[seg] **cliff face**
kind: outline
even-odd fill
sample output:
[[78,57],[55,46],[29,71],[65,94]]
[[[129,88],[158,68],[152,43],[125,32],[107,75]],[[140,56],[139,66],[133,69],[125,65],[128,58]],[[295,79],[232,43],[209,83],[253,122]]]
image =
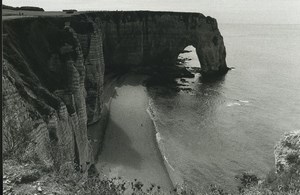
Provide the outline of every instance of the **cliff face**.
[[215,19],[198,14],[190,13],[142,12],[96,12],[68,17],[45,17],[5,20],[3,26],[3,38],[4,44],[3,55],[4,59],[2,80],[3,84],[3,132],[9,134],[14,129],[21,130],[24,123],[29,124],[31,141],[28,146],[30,153],[35,154],[47,164],[59,166],[67,162],[74,161],[78,162],[85,171],[93,162],[93,153],[87,133],[87,125],[98,121],[101,117],[103,94],[103,81],[105,68],[113,70],[125,67],[139,67],[155,65],[169,65],[174,64],[179,54],[186,46],[191,45],[195,46],[201,63],[203,75],[224,74],[227,70],[225,59],[225,47]]
[[[90,95],[94,89],[89,88],[89,84],[85,85],[86,80],[89,67],[94,66],[90,62],[91,58],[91,54],[84,59],[83,51],[77,35],[69,25],[63,21],[39,19],[12,20],[4,26],[4,70],[3,79],[5,84],[13,86],[16,90],[11,91],[9,87],[4,87],[3,92],[5,97],[3,102],[5,121],[13,121],[17,124],[22,124],[31,120],[32,127],[37,126],[37,130],[33,129],[32,138],[38,144],[34,146],[39,157],[48,163],[60,165],[66,162],[76,160],[81,164],[84,170],[86,167],[86,162],[93,162],[90,146],[87,136],[87,107],[91,107],[90,112],[97,114],[94,110],[93,105],[99,103],[95,100],[89,100],[96,95]],[[16,109],[11,109],[12,103],[8,101],[14,101],[17,105],[19,100],[23,101],[22,105],[16,106]],[[98,63],[97,65],[98,69],[104,68],[104,64]],[[98,85],[102,84],[100,76],[98,76],[97,81]],[[100,70],[94,72],[94,75],[103,74]],[[10,128],[10,126],[4,123],[4,128]],[[43,132],[41,136],[38,136],[40,130]],[[13,118],[17,112],[18,117]],[[20,108],[23,113],[18,113]],[[100,93],[101,88],[96,92]],[[97,60],[97,56],[92,56]],[[94,120],[92,116],[90,121]],[[89,105],[91,101],[92,106]]]

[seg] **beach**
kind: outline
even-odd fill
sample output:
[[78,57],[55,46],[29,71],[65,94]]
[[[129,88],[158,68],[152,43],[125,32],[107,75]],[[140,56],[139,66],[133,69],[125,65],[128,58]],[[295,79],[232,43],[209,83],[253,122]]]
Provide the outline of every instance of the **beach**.
[[152,184],[156,184],[165,190],[169,190],[173,187],[170,179],[164,164],[163,159],[157,145],[153,123],[146,110],[148,106],[149,100],[146,89],[142,84],[143,80],[147,77],[140,75],[129,74],[124,76],[121,83],[115,88],[115,93],[110,103],[109,116],[107,127],[104,138],[102,151],[98,158],[97,169],[104,175],[109,178],[121,177],[125,180],[132,181],[136,180],[142,182],[146,188]]

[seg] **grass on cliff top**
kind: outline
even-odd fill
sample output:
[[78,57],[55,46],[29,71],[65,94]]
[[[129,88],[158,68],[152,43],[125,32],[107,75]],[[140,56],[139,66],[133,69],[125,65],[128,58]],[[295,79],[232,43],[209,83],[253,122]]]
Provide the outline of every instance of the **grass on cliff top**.
[[[71,194],[74,195],[103,194],[112,195],[127,194],[129,193],[133,195],[158,194],[171,194],[162,191],[159,186],[153,184],[149,189],[142,189],[143,185],[141,182],[137,181],[131,182],[125,181],[120,178],[107,179],[101,178],[97,175],[91,176],[77,172],[72,169],[73,165],[68,163],[57,172],[45,167],[38,163],[22,163],[12,160],[6,160],[3,164],[3,194],[52,194],[67,195]],[[173,194],[190,194],[185,191],[179,192],[172,193]]]
[[262,183],[249,188],[246,188],[243,193],[244,195],[261,194],[265,194],[280,195],[278,194],[287,195],[293,195],[300,194],[300,166],[299,164],[295,166],[294,166],[289,170],[281,172],[277,174],[273,171],[270,172]]
[[[132,182],[121,180],[121,178],[105,179],[101,178],[97,175],[92,175],[82,174],[73,170],[73,164],[66,164],[58,171],[48,168],[38,162],[20,162],[13,160],[5,160],[3,163],[3,194],[58,194],[62,195],[73,194],[83,195],[92,194],[104,194],[111,195],[123,194],[129,190],[131,194],[135,195],[156,194],[192,195],[196,194],[215,195],[230,195],[228,193],[218,186],[211,185],[207,191],[208,192],[196,192],[191,190],[186,187],[178,187],[171,192],[163,192],[158,186],[154,185],[150,188],[146,189],[142,189],[143,184],[141,182],[137,181]],[[274,172],[270,172],[264,181],[260,180],[254,174],[245,173],[239,177],[241,184],[238,194],[245,195],[293,195],[300,194],[300,166],[298,165],[287,171],[277,174]]]
[[16,10],[2,9],[2,18],[3,20],[12,19],[27,17],[47,16],[51,16],[55,17],[59,16],[63,17],[67,17],[73,15],[77,15],[81,12],[76,12],[72,14],[68,14],[64,12],[60,11],[36,11],[20,10]]

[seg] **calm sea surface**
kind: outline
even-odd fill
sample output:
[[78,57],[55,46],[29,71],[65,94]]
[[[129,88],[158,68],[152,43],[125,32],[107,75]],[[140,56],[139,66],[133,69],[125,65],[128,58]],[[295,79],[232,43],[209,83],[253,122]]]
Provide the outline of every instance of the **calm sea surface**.
[[[251,171],[259,176],[263,176],[274,167],[274,146],[284,132],[300,129],[300,25],[257,25],[235,24],[219,24],[219,28],[224,38],[227,54],[227,63],[229,67],[235,67],[235,70],[229,71],[224,79],[213,83],[202,83],[196,78],[188,80],[187,86],[193,89],[189,91],[182,91],[175,95],[169,96],[161,96],[152,91],[149,95],[153,98],[152,105],[158,119],[156,123],[165,151],[165,155],[174,171],[190,185],[197,188],[213,183],[223,186],[227,189],[232,190],[236,184],[234,177],[244,171]],[[199,66],[196,55],[192,52],[180,56],[191,58],[186,62],[186,66]]]

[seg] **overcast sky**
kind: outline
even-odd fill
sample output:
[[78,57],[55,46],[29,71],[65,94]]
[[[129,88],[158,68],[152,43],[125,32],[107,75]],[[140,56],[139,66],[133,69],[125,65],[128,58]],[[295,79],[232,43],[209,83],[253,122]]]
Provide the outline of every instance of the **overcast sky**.
[[14,6],[19,6],[32,5],[41,7],[48,11],[60,10],[64,9],[73,8],[79,10],[139,10],[182,11],[189,11],[200,12],[206,15],[209,15],[216,18],[221,23],[247,23],[280,24],[300,24],[300,0],[3,0],[3,4]]

